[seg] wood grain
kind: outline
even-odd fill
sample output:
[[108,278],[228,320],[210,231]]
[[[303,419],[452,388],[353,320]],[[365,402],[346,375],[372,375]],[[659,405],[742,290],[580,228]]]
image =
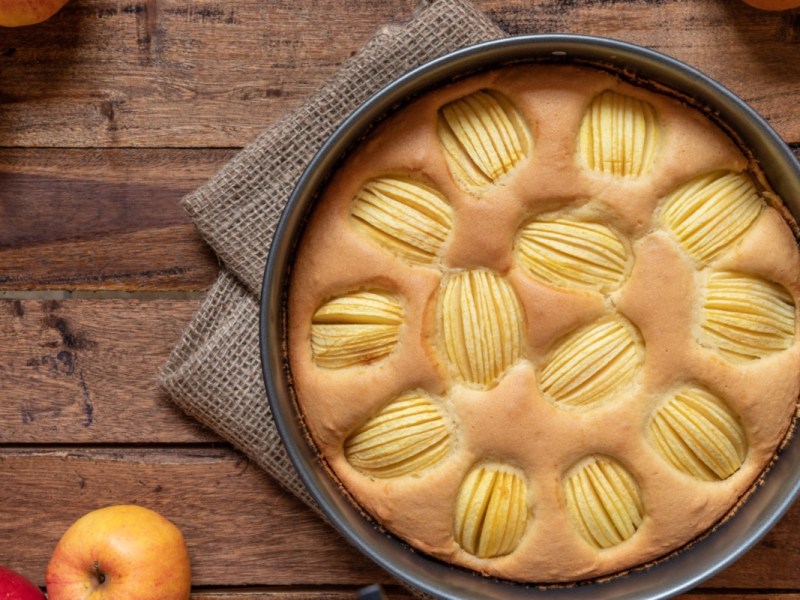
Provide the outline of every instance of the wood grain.
[[[24,296],[56,290],[111,293],[196,294],[209,287],[218,273],[218,263],[180,206],[180,197],[204,182],[240,148],[303,101],[384,24],[401,22],[412,14],[416,0],[235,0],[72,0],[54,19],[38,26],[0,32],[0,292]],[[42,584],[46,562],[61,532],[78,516],[105,504],[132,502],[148,505],[173,519],[185,533],[194,563],[195,600],[342,600],[355,597],[358,587],[377,581],[387,584],[388,598],[410,597],[306,508],[224,442],[175,408],[155,386],[155,374],[200,303],[196,299],[0,300],[0,561]],[[610,36],[662,51],[695,66],[753,104],[788,142],[800,143],[800,11],[766,14],[733,0],[476,0],[476,4],[510,33],[568,32]],[[685,599],[800,600],[800,508],[797,504],[754,550]]]
[[[191,600],[355,600],[360,588],[330,589],[321,590],[310,588],[299,588],[295,589],[271,590],[267,589],[257,591],[246,590],[218,593],[211,591],[202,591],[192,594]],[[413,598],[410,592],[396,586],[384,587],[384,592],[388,600],[396,600]]]
[[[305,590],[285,591],[242,591],[219,594],[212,592],[199,592],[192,595],[192,600],[293,600],[301,598],[305,600],[354,600],[359,589],[321,591],[310,589]],[[800,600],[800,594],[787,593],[769,594],[770,595],[735,592],[730,594],[718,590],[713,593],[706,593],[700,592],[684,594],[679,596],[682,600]],[[388,600],[396,600],[414,597],[408,592],[397,587],[385,587],[384,591]]]
[[[322,586],[314,588],[302,586],[295,586],[280,588],[263,588],[255,590],[250,586],[246,588],[235,588],[224,591],[213,591],[195,588],[195,592],[191,596],[191,600],[355,600],[359,591],[364,587]],[[714,590],[707,593],[701,588],[695,592],[691,592],[677,597],[684,600],[800,600],[800,593],[772,593],[768,591],[752,593],[738,591]],[[400,586],[381,586],[387,600],[397,600],[414,598],[410,591]]]
[[[108,504],[131,503],[146,505],[172,519],[184,533],[192,560],[194,585],[228,586],[267,583],[274,585],[365,585],[374,581],[391,582],[390,578],[349,547],[333,530],[239,455],[228,448],[111,448],[103,449],[70,448],[64,449],[0,448],[0,505],[4,514],[0,522],[0,540],[16,539],[16,544],[0,543],[0,563],[22,571],[40,584],[44,568],[55,543],[71,522],[86,512]],[[800,589],[800,573],[796,568],[800,553],[793,537],[800,524],[800,505],[794,507],[769,535],[741,561],[708,583],[709,587],[748,590],[761,588]]]
[[[249,588],[241,588],[224,591],[215,591],[199,589],[191,595],[191,600],[354,600],[357,596],[359,590],[364,588],[337,586],[324,586],[324,589],[299,586],[293,586],[289,588],[264,588],[256,590]],[[678,596],[683,600],[766,600],[800,600],[800,593],[780,593],[774,594],[731,592],[716,590],[712,593],[705,593],[701,591],[685,594]],[[385,595],[388,600],[396,600],[407,599],[414,597],[410,592],[399,586],[382,586]]]
[[[304,589],[298,589],[293,590],[233,591],[225,593],[199,591],[191,596],[192,600],[300,600],[354,600],[359,589],[355,588],[344,590],[328,590],[322,591],[308,588]],[[737,592],[729,593],[717,590],[713,593],[706,593],[700,592],[684,594],[678,597],[685,600],[800,600],[800,594],[786,593],[771,594],[745,593]],[[408,592],[397,587],[385,587],[384,592],[389,600],[396,600],[414,597]]]
[[373,582],[393,581],[359,554],[317,516],[235,452],[226,448],[197,448],[178,451],[155,449],[103,449],[25,450],[0,448],[0,505],[3,514],[0,524],[0,563],[20,571],[42,586],[46,564],[58,539],[73,521],[87,512],[106,505],[132,503],[146,506],[170,518],[184,534],[192,563],[193,584],[198,586],[267,583],[272,585],[317,584],[366,585]]
[[[318,591],[313,589],[298,589],[293,591],[286,590],[276,591],[235,591],[222,594],[201,591],[192,595],[192,600],[294,600],[302,598],[304,600],[354,600],[359,589]],[[745,593],[738,592],[728,593],[719,590],[712,593],[706,593],[700,592],[684,594],[678,597],[684,600],[800,600],[800,594],[786,593],[771,594]],[[397,587],[385,587],[384,591],[388,600],[396,600],[414,597],[408,592]]]
[[[236,500],[223,495],[208,496],[206,469],[228,473],[226,483],[234,480],[229,463],[242,460],[237,453],[195,445],[218,439],[176,410],[156,389],[152,377],[167,356],[180,330],[199,306],[196,300],[70,300],[60,301],[0,301],[0,378],[5,398],[0,407],[0,480],[5,481],[0,496],[2,511],[15,504],[14,513],[0,520],[0,541],[13,531],[31,531],[36,520],[57,520],[46,533],[52,537],[67,518],[105,503],[152,501],[169,513],[184,513],[182,494],[194,484],[201,486],[206,510],[223,510],[225,518],[206,525],[205,516],[193,522],[187,515],[181,517],[190,529],[197,522],[213,532],[208,535],[227,535],[226,519],[237,520],[225,511],[243,511],[242,520],[255,519],[246,503],[229,508]],[[715,587],[751,589],[762,585],[785,589],[800,588],[800,573],[791,568],[792,561],[800,560],[800,546],[794,533],[800,525],[800,505],[783,520],[756,549],[710,583]],[[251,499],[263,494],[264,503],[286,495],[251,474],[236,481],[240,492]],[[112,443],[122,446],[93,450],[76,446],[60,450],[41,451],[17,444]],[[42,561],[49,541],[38,537],[24,546],[39,549],[32,559]],[[76,495],[66,516],[51,500],[55,497]],[[170,443],[165,449],[139,448],[129,444]],[[246,583],[269,582],[273,579],[253,578]],[[220,583],[215,572],[206,581]],[[221,485],[220,476],[213,480],[213,489]],[[89,477],[91,488],[79,479]],[[0,565],[5,561],[0,543]],[[205,556],[207,551],[203,541],[200,552]],[[26,497],[22,505],[12,499]],[[191,441],[193,446],[174,445]],[[150,487],[140,482],[155,481]],[[244,583],[238,579],[225,584]],[[295,502],[294,509],[305,510]]]
[[[353,587],[347,588],[323,589],[295,586],[289,589],[264,589],[257,591],[248,588],[221,592],[199,590],[191,595],[191,600],[355,600],[360,588]],[[712,593],[705,593],[701,591],[685,594],[678,596],[683,600],[766,600],[800,600],[800,594],[788,593],[767,594],[757,593],[726,592],[721,590],[716,590]],[[413,598],[413,594],[398,586],[383,586],[383,591],[387,600],[397,600]]]
[[[222,592],[204,590],[200,589],[191,594],[191,600],[354,600],[362,587],[327,586],[323,589],[298,586],[293,586],[289,588],[253,590],[251,587],[245,588],[232,589]],[[704,593],[702,589],[696,592],[688,593],[677,596],[683,600],[800,600],[800,593],[767,593],[727,592],[723,590],[715,590],[711,593]],[[389,600],[397,600],[415,598],[410,592],[399,586],[382,586],[385,597]]]
[[212,149],[181,150],[163,149],[0,149],[0,291],[59,290],[77,291],[114,290],[125,292],[154,291],[202,291],[209,287],[218,274],[218,262],[180,205],[183,195],[205,182],[236,151]]
[[[53,19],[38,27],[0,32],[0,146],[107,147],[201,147],[242,146],[313,92],[382,25],[410,17],[414,0],[289,1],[238,0],[235,5],[213,0],[74,0]],[[739,94],[765,116],[787,141],[800,141],[800,105],[797,101],[797,83],[800,76],[800,27],[796,15],[759,12],[732,0],[632,0],[625,2],[542,0],[481,0],[476,3],[510,33],[570,32],[600,35],[637,43],[674,56],[702,70]]]
[[123,146],[198,147],[241,146],[313,91],[382,25],[411,15],[414,0],[357,0],[343,4],[337,0],[274,1],[238,0],[235,5],[217,0],[74,0],[52,19],[38,27],[3,31],[0,35],[0,64],[4,74],[0,86],[0,146]]
[[219,439],[179,411],[157,387],[155,379],[158,370],[166,361],[182,330],[199,306],[199,300],[102,300],[16,301],[0,300],[0,386],[4,393],[0,407],[0,443],[151,443],[208,441]]
[[0,290],[33,290],[40,289],[83,290],[110,289],[128,291],[157,290],[203,290],[216,278],[218,263],[210,248],[205,244],[180,203],[182,196],[203,183],[233,155],[234,150],[80,150],[0,149]]
[[509,33],[576,33],[611,37],[643,46],[666,54],[690,65],[716,80],[745,100],[764,116],[787,142],[800,141],[800,107],[797,84],[800,77],[800,21],[796,12],[774,13],[756,10],[735,0],[638,0],[623,2],[542,0],[535,4],[497,0],[482,0],[478,4]]

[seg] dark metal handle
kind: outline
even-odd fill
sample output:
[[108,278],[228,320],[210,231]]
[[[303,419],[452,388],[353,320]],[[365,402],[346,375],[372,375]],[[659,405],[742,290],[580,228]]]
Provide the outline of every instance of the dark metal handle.
[[381,586],[377,584],[373,584],[366,587],[360,589],[358,595],[359,600],[388,600],[384,593]]

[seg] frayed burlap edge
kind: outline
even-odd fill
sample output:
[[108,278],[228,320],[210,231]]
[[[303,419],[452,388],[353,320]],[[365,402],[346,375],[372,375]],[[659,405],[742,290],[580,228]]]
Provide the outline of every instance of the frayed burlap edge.
[[397,77],[427,61],[459,48],[501,36],[502,32],[469,4],[460,0],[440,0],[419,11],[415,18],[406,25],[384,28],[328,82],[297,110],[263,133],[206,184],[184,199],[184,205],[200,231],[225,265],[254,293],[259,293],[264,267],[273,235],[283,207],[301,173],[315,153],[343,120],[368,98]]

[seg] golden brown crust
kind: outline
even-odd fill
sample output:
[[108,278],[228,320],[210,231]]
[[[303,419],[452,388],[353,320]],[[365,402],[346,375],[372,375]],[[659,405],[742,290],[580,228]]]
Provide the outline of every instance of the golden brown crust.
[[[415,547],[438,558],[487,574],[518,581],[545,583],[576,581],[610,575],[662,558],[705,533],[729,513],[758,480],[786,436],[795,413],[800,371],[800,344],[795,333],[787,348],[753,361],[732,361],[700,341],[704,293],[711,272],[745,273],[784,286],[796,303],[800,293],[800,259],[793,235],[778,211],[765,206],[747,232],[717,257],[703,264],[688,254],[660,219],[665,197],[692,178],[721,170],[740,172],[752,167],[730,138],[699,113],[670,98],[624,83],[609,73],[571,66],[518,66],[488,72],[427,94],[388,119],[348,158],[326,188],[307,227],[294,264],[289,294],[289,357],[297,397],[315,444],[342,484],[376,521]],[[453,373],[439,338],[436,303],[444,273],[485,269],[508,278],[524,313],[523,358],[512,365],[494,387],[461,382]],[[552,215],[602,223],[620,235],[633,255],[633,265],[621,288],[611,292],[555,287],[536,280],[515,261],[514,242],[521,226],[533,218]],[[533,149],[507,175],[476,193],[453,180],[437,134],[437,109],[479,89],[497,90],[515,105],[530,129]],[[724,400],[746,431],[747,455],[740,469],[723,481],[702,481],[678,471],[656,452],[644,433],[656,409],[671,395],[687,385],[702,387]],[[452,426],[452,446],[446,458],[416,474],[392,478],[367,477],[347,463],[343,448],[347,437],[389,403],[413,389],[422,392],[445,411]],[[366,181],[388,175],[409,177],[437,189],[453,206],[453,228],[440,256],[428,265],[410,264],[352,225],[351,202]],[[590,409],[559,406],[539,388],[539,376],[566,335],[616,314],[633,323],[644,347],[644,362],[628,383]],[[337,369],[316,367],[309,342],[312,315],[327,300],[357,290],[383,290],[401,298],[405,314],[398,345],[387,357],[366,365]],[[506,463],[526,475],[529,520],[517,548],[501,557],[477,558],[458,547],[452,529],[461,482],[477,464]],[[644,100],[654,107],[661,136],[652,169],[642,177],[620,178],[590,170],[580,163],[576,149],[580,122],[591,100],[606,89]],[[608,455],[628,470],[640,488],[645,515],[636,533],[626,541],[601,551],[585,541],[569,520],[562,487],[565,472],[583,457]]]

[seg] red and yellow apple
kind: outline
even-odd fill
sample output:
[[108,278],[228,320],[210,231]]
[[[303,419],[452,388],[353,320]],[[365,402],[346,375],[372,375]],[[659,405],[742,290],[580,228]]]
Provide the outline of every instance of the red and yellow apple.
[[0,600],[45,600],[45,597],[38,587],[22,575],[10,569],[0,566]]
[[800,0],[743,0],[748,4],[759,9],[776,11],[785,10],[800,7]]
[[183,536],[175,525],[157,512],[135,505],[115,505],[90,512],[77,520],[63,535],[52,554],[46,573],[48,600],[185,600],[189,598],[191,585],[189,556]]
[[42,22],[48,19],[56,13],[69,0],[0,0],[0,26],[11,27],[30,25]]

